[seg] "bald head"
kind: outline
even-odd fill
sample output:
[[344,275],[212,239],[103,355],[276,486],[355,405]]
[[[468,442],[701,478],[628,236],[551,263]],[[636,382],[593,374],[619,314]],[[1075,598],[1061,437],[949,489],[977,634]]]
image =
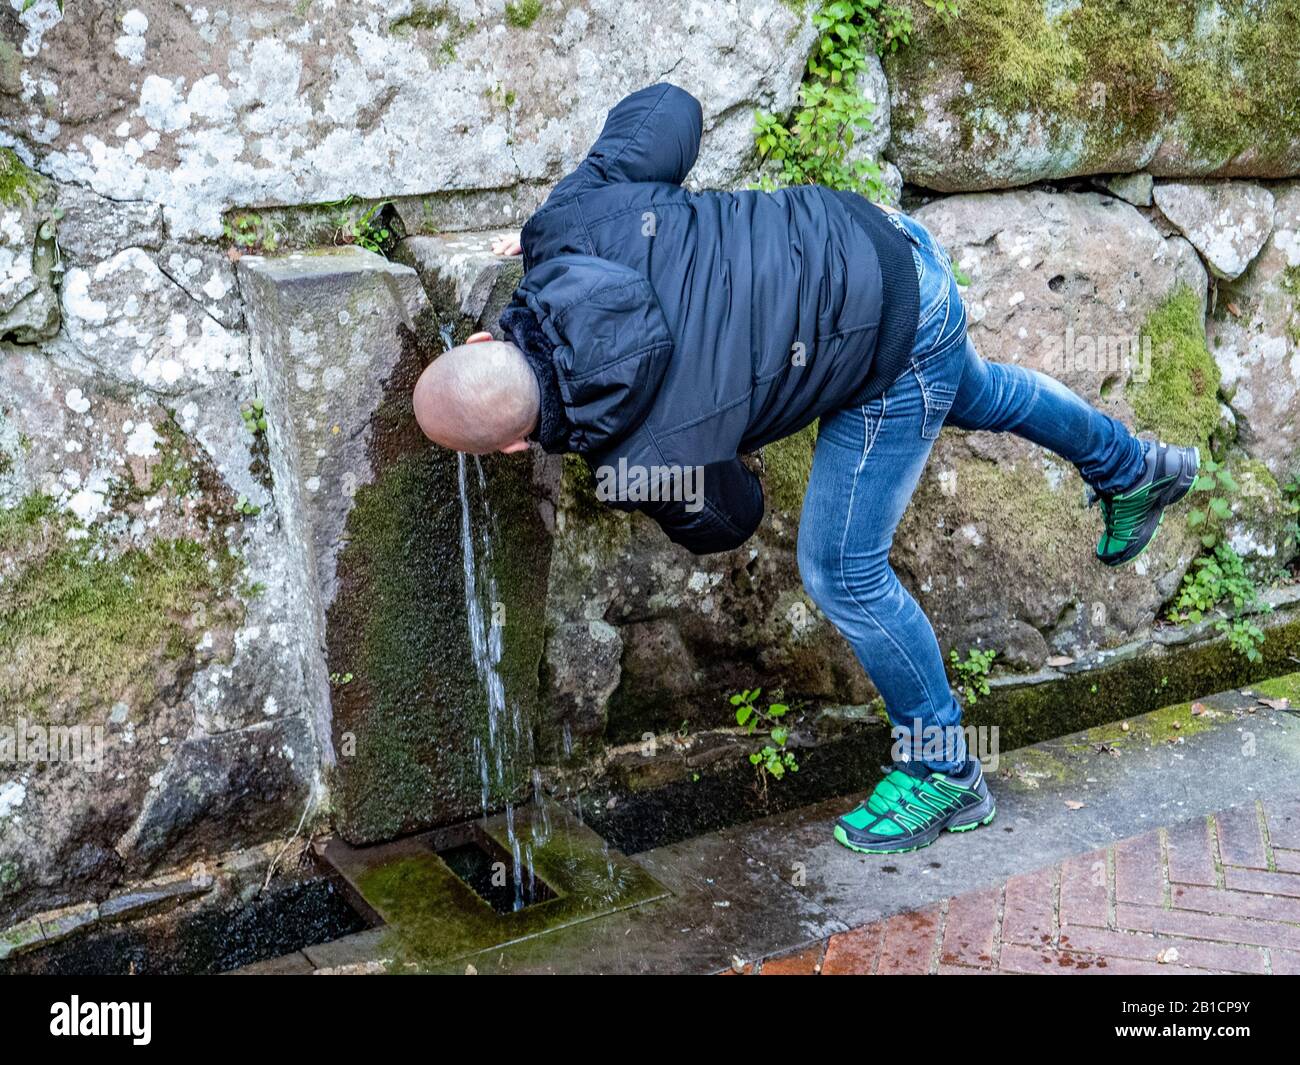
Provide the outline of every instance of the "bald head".
[[540,399],[536,378],[519,348],[512,344],[493,340],[486,334],[476,334],[469,342],[453,348],[436,358],[424,371],[416,384],[412,404],[420,427],[429,438],[444,447],[476,454],[527,449],[527,436],[537,424]]

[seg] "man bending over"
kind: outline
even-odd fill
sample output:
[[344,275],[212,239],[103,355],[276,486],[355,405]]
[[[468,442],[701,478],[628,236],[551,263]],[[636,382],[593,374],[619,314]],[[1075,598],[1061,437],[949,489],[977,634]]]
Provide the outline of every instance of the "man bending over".
[[[481,333],[434,360],[417,383],[413,406],[424,433],[442,446],[475,453],[524,451],[534,441],[549,453],[578,452],[597,471],[642,471],[611,504],[651,516],[673,541],[699,554],[736,549],[754,533],[764,512],[760,482],[739,457],[821,420],[799,528],[798,559],[805,590],[849,642],[885,702],[901,754],[867,801],[837,820],[835,839],[858,852],[890,853],[926,846],[942,833],[989,823],[996,812],[978,761],[969,756],[933,627],[888,563],[893,536],[941,427],[1013,432],[1073,462],[1100,502],[1104,523],[1096,556],[1111,567],[1136,559],[1156,534],[1162,511],[1189,491],[1200,459],[1196,450],[1143,441],[1050,377],[1018,366],[984,362],[966,335],[966,317],[948,256],[921,223],[855,195],[812,185],[762,192],[688,192],[680,186],[696,159],[703,127],[699,103],[679,87],[659,83],[618,103],[584,161],[559,183],[521,232],[525,278],[499,320],[506,342]],[[701,469],[699,492],[645,492],[645,471]],[[946,737],[941,752],[927,738]]]

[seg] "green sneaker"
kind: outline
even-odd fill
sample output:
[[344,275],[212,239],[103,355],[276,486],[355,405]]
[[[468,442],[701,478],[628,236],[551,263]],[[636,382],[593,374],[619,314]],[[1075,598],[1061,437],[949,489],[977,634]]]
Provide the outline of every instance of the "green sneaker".
[[958,832],[989,824],[994,819],[996,806],[985,782],[981,764],[971,758],[960,775],[931,772],[919,766],[914,768],[882,767],[887,773],[866,801],[837,821],[833,838],[846,847],[857,852],[883,854],[913,851],[932,844],[943,830]]
[[1090,505],[1100,501],[1105,527],[1096,547],[1096,555],[1103,564],[1113,567],[1131,562],[1144,552],[1154,538],[1163,519],[1163,510],[1184,497],[1195,482],[1199,465],[1199,449],[1195,447],[1179,447],[1148,441],[1146,445],[1146,466],[1142,480],[1135,487],[1117,495],[1091,494]]

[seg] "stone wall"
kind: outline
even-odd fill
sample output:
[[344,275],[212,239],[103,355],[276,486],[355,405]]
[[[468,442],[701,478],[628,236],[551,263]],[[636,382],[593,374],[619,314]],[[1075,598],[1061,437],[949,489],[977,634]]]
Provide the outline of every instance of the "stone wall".
[[[666,77],[703,100],[706,135],[692,185],[742,187],[754,179],[753,109],[790,110],[815,39],[812,8],[769,0],[349,2],[101,3],[9,0],[0,9],[0,725],[101,741],[99,769],[65,757],[0,758],[0,919],[87,900],[202,857],[332,825],[356,843],[464,818],[526,790],[529,767],[597,779],[645,734],[722,728],[730,691],[760,683],[811,705],[868,703],[873,693],[850,651],[802,593],[793,553],[813,429],[751,457],[767,484],[768,514],[755,540],[738,551],[700,560],[671,546],[649,522],[599,508],[580,462],[542,458],[488,461],[475,513],[493,516],[509,710],[519,735],[512,773],[482,779],[491,724],[467,645],[456,460],[425,447],[409,416],[409,384],[441,345],[439,330],[491,325],[518,272],[488,251],[492,235],[514,230],[593,138],[608,107],[627,91]],[[1294,559],[1300,323],[1300,138],[1290,108],[1297,0],[1183,5],[966,0],[956,23],[933,19],[918,2],[914,40],[865,73],[877,129],[857,150],[884,154],[886,178],[946,244],[965,275],[973,338],[985,356],[1042,368],[1140,430],[1212,449],[1238,479],[1224,533],[1265,584]],[[1010,682],[1147,640],[1202,545],[1178,514],[1136,568],[1112,573],[1090,560],[1098,522],[1073,471],[1015,439],[946,431],[905,522],[894,561],[951,648],[994,647]]]

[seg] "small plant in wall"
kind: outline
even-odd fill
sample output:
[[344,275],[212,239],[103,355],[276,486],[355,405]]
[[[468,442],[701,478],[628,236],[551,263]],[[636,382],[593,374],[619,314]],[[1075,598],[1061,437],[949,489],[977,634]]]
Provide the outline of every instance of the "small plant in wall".
[[259,213],[251,211],[238,211],[227,216],[223,222],[223,235],[230,245],[230,258],[237,258],[245,252],[259,251],[274,252],[279,245],[280,235],[275,225]]
[[[799,767],[793,753],[786,748],[790,731],[782,723],[782,719],[789,713],[790,707],[781,701],[770,702],[765,709],[757,703],[763,689],[755,688],[731,695],[729,701],[734,708],[736,722],[749,734],[754,734],[762,727],[767,729],[769,743],[748,756],[757,773],[759,790],[765,801],[769,777],[780,781],[788,773],[797,772]],[[776,695],[779,701],[782,694],[778,691]]]
[[341,245],[356,245],[378,254],[387,254],[398,239],[384,220],[383,211],[390,205],[388,201],[380,201],[363,208],[359,213],[353,209],[354,197],[349,197],[328,206],[336,208],[331,220],[334,230],[334,243]]
[[1208,457],[1202,461],[1199,475],[1193,485],[1192,490],[1196,504],[1188,514],[1188,525],[1199,533],[1203,546],[1212,550],[1220,542],[1224,523],[1231,519],[1232,511],[1229,495],[1240,489],[1227,467]]
[[[871,129],[874,106],[859,91],[857,81],[870,53],[887,54],[910,42],[913,26],[911,7],[885,0],[827,0],[812,17],[818,33],[799,92],[799,106],[784,118],[760,110],[755,113],[754,139],[764,171],[757,186],[767,192],[783,186],[813,183],[858,192],[877,202],[888,194],[876,162],[851,156],[856,136]],[[944,19],[957,17],[959,5],[951,0],[923,0],[927,7]]]
[[990,694],[988,678],[992,663],[997,653],[994,649],[981,650],[969,647],[966,659],[962,660],[957,650],[952,648],[949,656],[965,703],[970,706],[978,702],[979,698]]
[[1232,650],[1253,662],[1260,658],[1266,634],[1248,615],[1268,608],[1261,604],[1256,583],[1247,572],[1243,560],[1224,535],[1226,523],[1232,516],[1230,497],[1239,487],[1227,468],[1212,458],[1205,458],[1192,490],[1196,504],[1188,515],[1188,526],[1198,533],[1206,553],[1196,559],[1187,573],[1168,613],[1169,619],[1177,623],[1198,623],[1209,612],[1222,607],[1230,607],[1230,615],[1216,621],[1215,629],[1226,635]]
[[265,433],[268,426],[264,401],[260,398],[255,398],[241,407],[241,415],[246,429],[255,437]]

